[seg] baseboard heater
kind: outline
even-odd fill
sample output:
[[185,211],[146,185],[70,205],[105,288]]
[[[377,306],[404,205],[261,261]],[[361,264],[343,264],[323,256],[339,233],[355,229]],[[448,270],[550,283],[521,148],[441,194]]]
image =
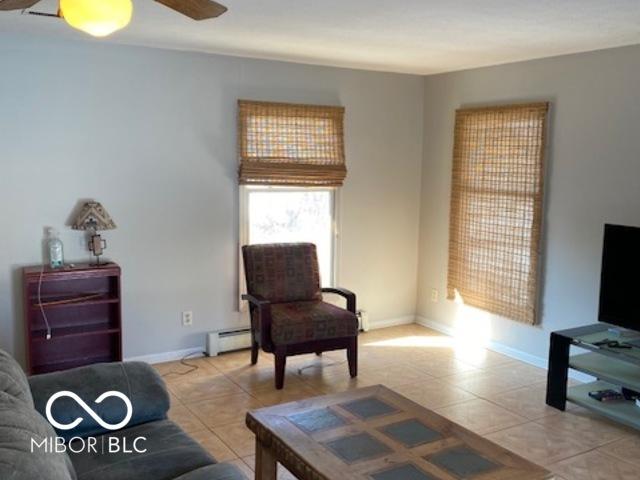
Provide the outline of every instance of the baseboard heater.
[[221,353],[250,348],[251,344],[251,333],[250,328],[246,327],[247,328],[241,328],[227,329],[208,333],[207,338],[207,347],[206,351],[208,356],[216,356]]

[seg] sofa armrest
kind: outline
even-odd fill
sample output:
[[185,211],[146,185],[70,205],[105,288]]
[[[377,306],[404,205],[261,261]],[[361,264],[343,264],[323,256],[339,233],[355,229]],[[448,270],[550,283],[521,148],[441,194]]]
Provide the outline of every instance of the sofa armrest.
[[347,306],[346,309],[351,312],[355,314],[356,312],[356,294],[344,288],[330,287],[325,287],[321,289],[323,293],[331,293],[339,295],[345,298],[347,302]]
[[[116,425],[124,420],[129,410],[124,400],[116,396],[105,397],[100,403],[96,403],[97,399],[106,392],[114,391],[124,394],[131,403],[131,418],[124,428],[157,420],[166,419],[170,401],[164,382],[160,376],[149,364],[142,362],[120,362],[89,365],[59,372],[30,376],[29,382],[36,409],[46,418],[46,404],[54,394],[62,391],[74,393],[107,424]],[[58,424],[68,425],[80,418],[81,422],[76,427],[69,430],[56,429],[58,435],[66,439],[104,434],[110,431],[99,424],[72,396],[64,395],[54,400],[51,405],[51,415]]]
[[[248,301],[252,310],[256,310],[258,312],[257,319],[258,324],[253,327],[258,329],[260,334],[260,343],[263,347],[271,348],[272,344],[271,337],[271,303],[259,295],[243,294],[242,299]],[[252,326],[254,321],[252,314]]]

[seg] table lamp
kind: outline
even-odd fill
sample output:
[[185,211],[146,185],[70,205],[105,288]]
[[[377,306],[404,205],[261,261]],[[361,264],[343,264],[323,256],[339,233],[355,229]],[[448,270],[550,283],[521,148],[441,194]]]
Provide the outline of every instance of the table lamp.
[[72,229],[77,230],[84,230],[89,232],[90,238],[88,244],[88,248],[96,258],[95,266],[100,266],[100,256],[106,248],[106,241],[96,232],[104,230],[111,230],[117,227],[106,210],[99,202],[86,202],[75,219],[72,225]]

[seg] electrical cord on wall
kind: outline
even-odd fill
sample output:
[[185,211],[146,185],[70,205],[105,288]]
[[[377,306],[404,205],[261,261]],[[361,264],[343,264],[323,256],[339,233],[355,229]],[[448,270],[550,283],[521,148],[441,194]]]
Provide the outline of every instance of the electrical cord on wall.
[[50,340],[52,336],[51,329],[49,322],[42,303],[41,295],[41,291],[44,271],[45,265],[43,264],[41,269],[38,283],[37,298],[38,304],[44,321],[46,326],[46,340]]

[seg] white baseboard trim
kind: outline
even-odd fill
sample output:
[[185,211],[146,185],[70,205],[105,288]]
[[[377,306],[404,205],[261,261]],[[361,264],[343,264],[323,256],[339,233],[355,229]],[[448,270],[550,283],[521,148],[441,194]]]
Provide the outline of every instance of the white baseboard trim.
[[137,356],[129,357],[125,358],[125,361],[140,361],[152,364],[180,360],[186,357],[193,358],[204,356],[204,348],[198,347],[167,352]]
[[[486,347],[490,350],[523,362],[546,370],[548,367],[548,360],[528,353],[501,343],[491,340]],[[419,316],[416,316],[416,323],[449,336],[454,336],[454,330],[451,326]],[[583,373],[569,369],[569,377],[582,382],[593,382],[595,378]]]
[[388,319],[375,321],[370,323],[370,330],[385,328],[396,326],[416,323],[416,317],[413,315],[408,315],[406,316],[399,317]]
[[[151,364],[180,360],[188,356],[191,358],[196,358],[204,355],[205,348],[196,347],[187,349],[137,356],[126,357],[124,361],[142,361]],[[371,322],[370,327],[371,330],[395,326],[415,323],[416,318],[412,315],[383,320],[380,320],[375,322]]]

